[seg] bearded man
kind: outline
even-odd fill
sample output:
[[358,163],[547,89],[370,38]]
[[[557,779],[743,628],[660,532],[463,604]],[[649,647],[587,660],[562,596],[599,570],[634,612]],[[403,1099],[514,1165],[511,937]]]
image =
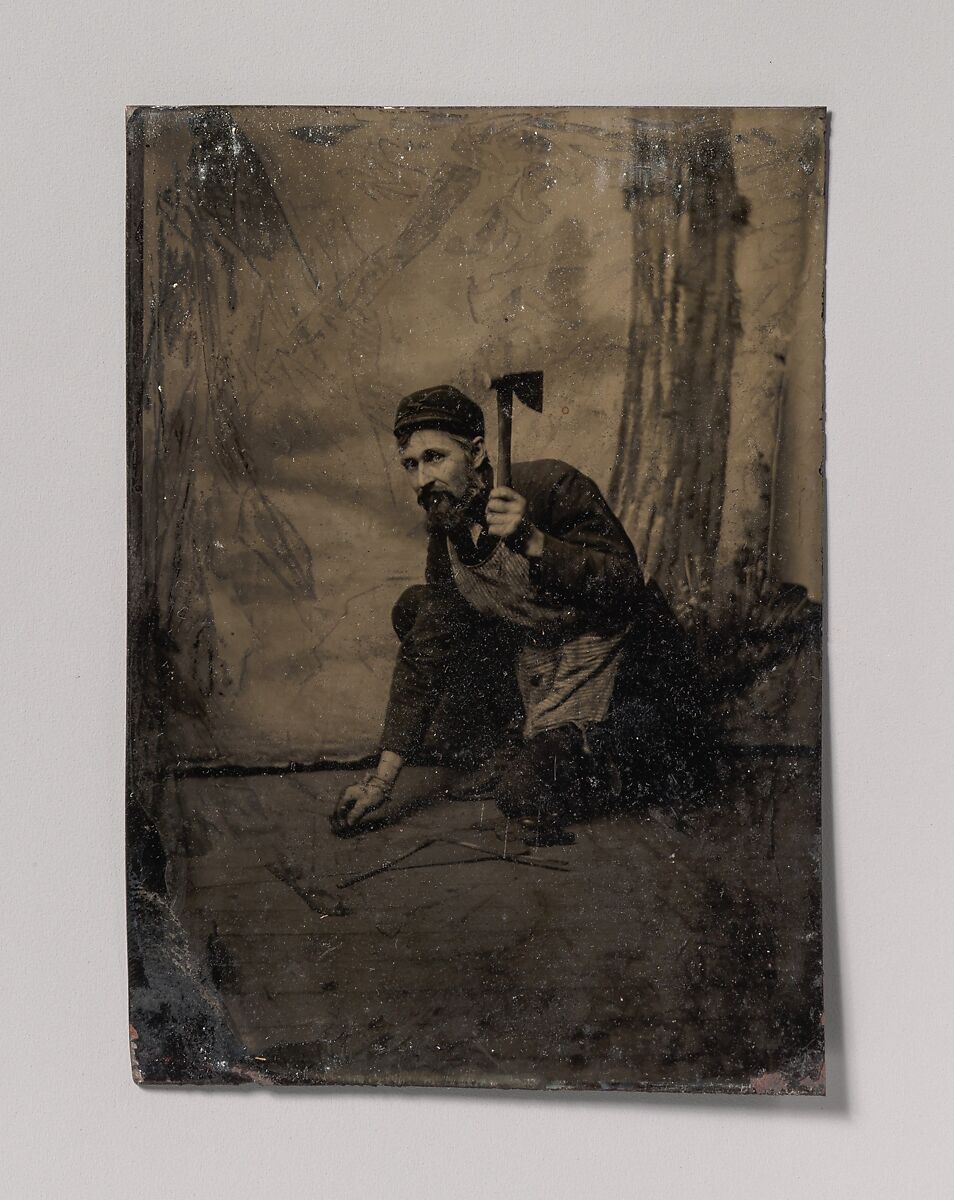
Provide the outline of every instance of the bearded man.
[[567,463],[551,459],[512,464],[512,487],[495,487],[480,407],[455,387],[444,385],[412,393],[399,403],[393,427],[401,463],[427,517],[429,536],[424,587],[409,588],[395,606],[393,621],[400,640],[376,769],[343,792],[331,817],[334,830],[343,836],[357,831],[388,799],[404,763],[420,756],[429,731],[443,713],[443,740],[458,761],[474,750],[485,760],[482,784],[505,815],[519,823],[529,846],[572,842],[568,824],[637,800],[671,803],[696,792],[705,771],[707,741],[699,681],[687,639],[655,585],[645,583],[632,544],[594,482]]

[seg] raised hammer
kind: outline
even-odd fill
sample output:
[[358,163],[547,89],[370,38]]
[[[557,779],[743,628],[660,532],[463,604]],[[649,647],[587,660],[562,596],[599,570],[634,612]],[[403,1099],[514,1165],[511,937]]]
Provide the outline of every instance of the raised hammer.
[[514,396],[533,411],[542,412],[543,404],[543,371],[529,371],[507,374],[490,380],[489,388],[497,392],[498,412],[498,440],[495,484],[499,487],[511,487],[511,453],[513,400]]

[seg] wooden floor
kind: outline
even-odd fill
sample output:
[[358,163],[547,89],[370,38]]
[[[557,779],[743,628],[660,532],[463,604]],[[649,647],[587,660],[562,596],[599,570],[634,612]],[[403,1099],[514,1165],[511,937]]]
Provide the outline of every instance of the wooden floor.
[[[448,774],[414,769],[402,776],[394,824],[344,841],[331,835],[328,812],[350,775],[340,772],[180,780],[172,786],[180,851],[174,858],[175,899],[194,955],[203,962],[252,1061],[263,1074],[286,1083],[307,1081],[526,1086],[820,1090],[820,924],[818,767],[814,757],[749,758],[736,764],[722,796],[687,830],[653,809],[576,827],[576,845],[531,851],[519,863],[504,860],[525,848],[493,805],[448,799]],[[355,881],[388,861],[391,868]]]

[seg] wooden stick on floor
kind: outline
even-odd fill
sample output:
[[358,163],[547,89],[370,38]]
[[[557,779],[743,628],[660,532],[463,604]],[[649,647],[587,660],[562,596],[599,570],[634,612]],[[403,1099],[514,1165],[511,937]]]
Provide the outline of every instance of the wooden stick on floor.
[[373,877],[390,869],[394,866],[422,850],[427,848],[436,843],[439,839],[431,838],[426,840],[404,853],[392,859],[388,860],[371,869],[348,877],[337,884],[338,889],[343,889]]

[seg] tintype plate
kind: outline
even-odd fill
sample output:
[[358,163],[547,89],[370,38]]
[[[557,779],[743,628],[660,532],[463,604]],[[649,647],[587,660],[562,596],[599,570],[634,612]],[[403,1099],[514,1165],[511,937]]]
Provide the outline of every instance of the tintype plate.
[[132,110],[128,116],[129,730],[127,799],[131,1045],[135,1078],[148,1083],[367,1084],[820,1093],[824,1090],[820,856],[821,781],[823,288],[827,116],[823,110],[209,108]]

